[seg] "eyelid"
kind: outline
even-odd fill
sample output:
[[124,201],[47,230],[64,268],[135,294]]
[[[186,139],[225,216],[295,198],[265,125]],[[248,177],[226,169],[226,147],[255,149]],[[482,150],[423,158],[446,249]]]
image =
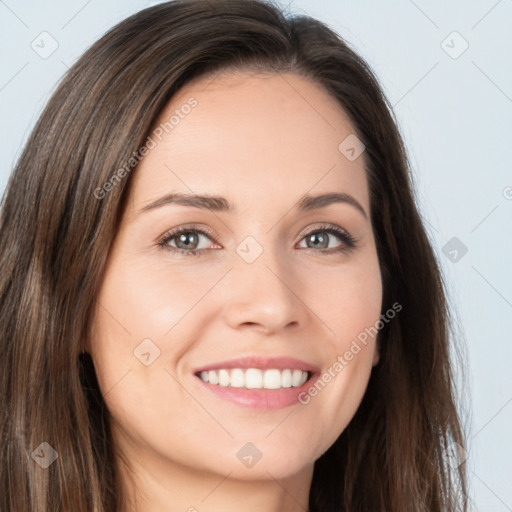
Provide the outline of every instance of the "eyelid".
[[348,252],[358,247],[358,240],[345,229],[335,224],[328,223],[324,223],[314,228],[307,228],[300,233],[299,238],[299,242],[303,240],[307,236],[311,235],[318,232],[327,232],[335,235],[342,241],[342,246],[340,247],[316,251],[327,255],[342,252]]
[[217,240],[217,236],[215,232],[209,228],[201,226],[197,224],[192,223],[179,226],[180,227],[173,228],[167,231],[157,239],[157,245],[165,245],[168,240],[183,232],[194,231],[203,234],[208,237],[214,242],[218,244]]
[[[303,240],[307,236],[315,233],[324,231],[336,235],[342,242],[341,247],[319,250],[317,251],[312,248],[302,248],[312,250],[326,255],[353,250],[357,247],[357,240],[345,229],[335,224],[327,223],[322,223],[315,227],[310,227],[304,228],[298,236],[298,240],[295,245]],[[183,225],[169,230],[158,239],[157,245],[178,254],[196,255],[205,251],[205,249],[192,249],[188,250],[182,249],[168,245],[169,241],[181,233],[190,231],[202,234],[211,239],[214,244],[221,245],[217,240],[217,236],[214,231],[207,227],[203,227],[197,224],[192,223]]]
[[345,234],[350,236],[348,232],[343,228],[334,224],[328,223],[320,223],[320,225],[312,228],[308,227],[301,231],[298,236],[300,240],[307,235],[315,233],[318,231],[324,231],[332,229],[332,230],[337,231],[343,232]]

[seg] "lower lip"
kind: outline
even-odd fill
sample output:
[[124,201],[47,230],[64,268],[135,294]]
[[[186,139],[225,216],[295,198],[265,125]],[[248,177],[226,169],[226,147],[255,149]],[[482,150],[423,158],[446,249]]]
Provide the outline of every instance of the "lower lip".
[[264,389],[255,389],[239,388],[227,386],[214,385],[204,382],[200,377],[195,376],[206,389],[223,399],[248,408],[257,409],[281,409],[293,405],[300,404],[298,396],[312,385],[318,376],[314,374],[300,387],[281,388],[272,390]]

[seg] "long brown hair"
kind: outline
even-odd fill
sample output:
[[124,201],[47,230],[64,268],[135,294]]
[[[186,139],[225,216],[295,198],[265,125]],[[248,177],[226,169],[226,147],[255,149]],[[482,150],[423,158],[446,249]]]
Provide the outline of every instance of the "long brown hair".
[[[117,512],[122,503],[109,426],[109,416],[97,383],[91,358],[81,353],[89,332],[108,251],[116,232],[133,169],[126,169],[126,161],[144,145],[158,115],[176,91],[194,78],[233,68],[295,73],[308,77],[331,94],[348,115],[366,149],[364,156],[370,191],[372,221],[384,285],[383,313],[397,301],[404,309],[379,332],[380,362],[373,370],[365,396],[354,418],[330,449],[316,461],[310,495],[310,511],[383,512],[445,512],[466,509],[466,466],[450,464],[445,451],[452,442],[463,448],[465,443],[455,397],[448,310],[440,269],[415,204],[405,149],[390,106],[369,66],[340,37],[322,23],[305,16],[286,16],[273,4],[258,0],[232,1],[177,0],[146,9],[121,22],[98,41],[68,71],[40,117],[13,172],[2,201],[0,223],[0,412],[0,510],[5,511],[32,511]],[[36,463],[36,456],[50,453],[46,442],[59,456],[47,469]]]

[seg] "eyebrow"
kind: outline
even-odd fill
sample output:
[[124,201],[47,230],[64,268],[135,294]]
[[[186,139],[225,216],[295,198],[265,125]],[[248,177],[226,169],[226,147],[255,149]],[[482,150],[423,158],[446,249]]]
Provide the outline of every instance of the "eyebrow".
[[[154,201],[140,209],[137,214],[167,205],[179,205],[188,206],[215,212],[236,212],[236,208],[231,205],[227,199],[221,196],[209,195],[202,195],[179,193],[169,193]],[[349,204],[354,207],[366,218],[368,218],[366,211],[358,201],[351,195],[344,193],[327,193],[322,195],[312,196],[304,196],[296,203],[295,208],[299,211],[310,211],[328,206],[332,204],[339,203]]]

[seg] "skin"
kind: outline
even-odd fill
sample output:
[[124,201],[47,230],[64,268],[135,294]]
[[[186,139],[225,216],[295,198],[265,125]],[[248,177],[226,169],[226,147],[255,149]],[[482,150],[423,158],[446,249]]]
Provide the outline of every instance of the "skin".
[[[349,347],[358,334],[379,320],[382,302],[382,283],[370,218],[369,191],[362,156],[350,162],[337,147],[354,130],[342,108],[318,85],[295,74],[259,74],[239,71],[198,79],[181,90],[160,115],[163,122],[192,96],[199,102],[144,158],[134,173],[125,210],[106,267],[88,349],[92,355],[101,389],[110,412],[115,446],[124,457],[117,458],[127,499],[126,510],[164,511],[306,511],[314,462],[332,445],[356,412],[379,354],[375,337],[306,405],[297,404],[278,410],[253,410],[217,397],[204,388],[192,370],[222,360],[254,355],[295,357],[314,364],[324,373]],[[170,192],[220,195],[235,206],[235,212],[214,212],[172,203],[140,212],[144,207]],[[215,239],[199,235],[198,256],[180,255],[157,244],[169,230],[192,223],[215,232]],[[294,205],[304,194],[315,195],[336,191],[350,194],[365,209],[366,217],[350,203],[336,203],[313,211],[299,212]],[[357,240],[357,248],[328,255],[325,251],[345,244],[336,234],[328,234],[328,246],[311,244],[308,234],[325,222],[341,227]],[[235,250],[247,236],[252,236],[264,252],[250,265]],[[142,340],[150,338],[161,354],[147,367],[133,355]],[[249,469],[235,455],[249,441],[261,451],[263,457]],[[176,237],[169,244],[177,248]]]

